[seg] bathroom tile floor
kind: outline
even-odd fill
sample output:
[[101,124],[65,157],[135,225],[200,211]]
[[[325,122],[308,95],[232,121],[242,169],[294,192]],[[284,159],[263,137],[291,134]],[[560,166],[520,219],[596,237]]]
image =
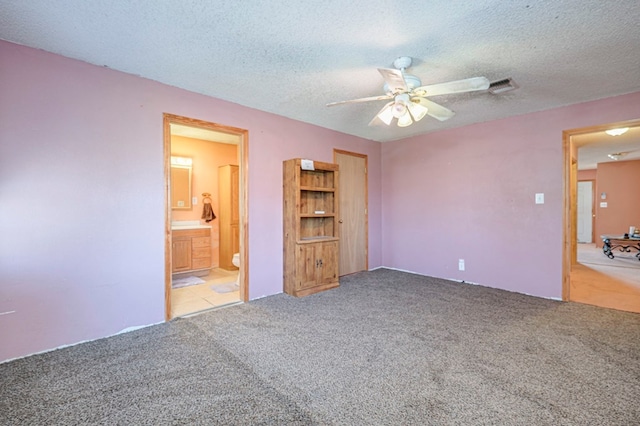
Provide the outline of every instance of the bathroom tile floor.
[[240,302],[239,290],[227,293],[218,293],[212,290],[211,286],[217,284],[230,283],[234,283],[237,278],[238,271],[228,271],[218,268],[214,268],[207,276],[199,277],[206,281],[204,283],[171,290],[171,317],[174,318],[233,303]]

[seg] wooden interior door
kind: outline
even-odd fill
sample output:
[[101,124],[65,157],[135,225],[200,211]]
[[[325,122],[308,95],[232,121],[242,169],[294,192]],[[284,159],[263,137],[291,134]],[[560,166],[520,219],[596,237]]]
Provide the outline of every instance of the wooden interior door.
[[339,272],[340,276],[362,271],[368,269],[368,228],[367,195],[367,155],[338,150],[334,150],[334,162],[339,165],[339,217],[338,221],[340,241],[339,258]]

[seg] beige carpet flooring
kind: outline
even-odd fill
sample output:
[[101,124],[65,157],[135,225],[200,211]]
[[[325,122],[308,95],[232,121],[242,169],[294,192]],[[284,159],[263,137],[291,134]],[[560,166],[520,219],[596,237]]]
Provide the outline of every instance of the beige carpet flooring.
[[398,425],[531,426],[640,425],[640,315],[574,303],[566,303],[500,290],[382,269],[342,277],[338,288],[301,298],[280,294],[90,342],[0,364],[0,425],[285,425],[289,426]]

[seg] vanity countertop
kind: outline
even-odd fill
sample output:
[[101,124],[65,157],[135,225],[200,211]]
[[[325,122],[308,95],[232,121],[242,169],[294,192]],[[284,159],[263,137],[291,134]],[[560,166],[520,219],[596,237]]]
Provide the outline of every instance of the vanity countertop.
[[198,221],[173,221],[171,224],[171,230],[180,230],[201,229],[211,229],[211,226],[207,225],[203,225]]

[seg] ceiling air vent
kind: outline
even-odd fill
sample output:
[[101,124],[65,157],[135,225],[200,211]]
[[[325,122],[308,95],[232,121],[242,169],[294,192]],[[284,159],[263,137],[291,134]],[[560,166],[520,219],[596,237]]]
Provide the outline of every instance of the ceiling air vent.
[[494,94],[501,94],[513,90],[517,89],[519,86],[510,78],[500,80],[491,82],[487,92]]

